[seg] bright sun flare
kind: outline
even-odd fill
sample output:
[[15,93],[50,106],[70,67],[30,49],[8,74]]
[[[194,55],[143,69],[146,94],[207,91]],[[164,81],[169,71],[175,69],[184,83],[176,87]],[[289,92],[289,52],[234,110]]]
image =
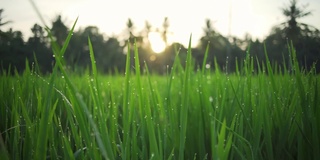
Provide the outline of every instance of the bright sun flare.
[[156,32],[151,32],[148,37],[149,39],[152,50],[156,53],[160,53],[164,51],[166,46],[164,41],[162,39],[160,34]]

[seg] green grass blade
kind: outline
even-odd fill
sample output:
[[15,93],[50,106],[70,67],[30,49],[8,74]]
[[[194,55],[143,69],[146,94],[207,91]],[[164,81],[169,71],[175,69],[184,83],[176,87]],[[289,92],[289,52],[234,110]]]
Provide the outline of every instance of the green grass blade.
[[207,65],[207,61],[209,50],[210,42],[208,42],[205,52],[202,66],[202,75],[206,74],[205,73],[206,65]]
[[2,136],[2,132],[0,135],[0,157],[4,158],[2,159],[5,160],[9,160],[9,154],[6,148],[6,144],[5,146]]
[[44,107],[42,107],[41,114],[42,115],[39,124],[39,132],[37,136],[36,149],[37,151],[35,155],[35,159],[45,159],[46,157],[47,149],[48,131],[48,122],[50,121],[49,118],[49,111],[52,104],[51,101],[53,89],[54,81],[57,73],[57,67],[54,67],[54,70],[51,76],[49,84],[49,88],[48,88],[45,101],[46,103]]
[[185,149],[185,145],[187,126],[188,115],[189,101],[189,92],[190,82],[189,84],[190,79],[190,75],[192,71],[192,63],[191,46],[191,42],[192,36],[190,36],[188,48],[186,64],[185,72],[183,81],[183,85],[182,92],[183,90],[182,97],[182,104],[180,110],[180,127],[181,125],[180,132],[179,153],[179,159],[182,160],[184,159]]
[[[96,113],[99,117],[98,119],[102,121],[103,121],[104,117],[102,117],[102,108],[101,99],[102,101],[101,93],[99,85],[97,68],[96,67],[96,62],[95,60],[93,48],[90,38],[88,36],[88,46],[89,44],[90,57],[92,66],[92,70],[95,84],[94,83],[94,88],[91,89],[94,91],[95,91],[92,98],[95,99],[96,103],[95,108],[98,108],[98,111],[100,111],[100,114]],[[105,140],[104,141],[98,142],[99,146],[99,147],[103,147],[106,146],[106,149],[103,154],[105,154],[104,156],[108,155],[108,158],[113,159],[114,159],[114,157],[111,144],[106,126],[104,123],[106,122],[100,122],[102,123],[100,126],[101,130],[105,132],[102,133],[107,134],[101,138]],[[104,149],[103,148],[99,148],[102,149]]]
[[131,66],[130,61],[131,63],[131,52],[130,43],[128,43],[127,49],[126,64],[125,75],[124,88],[123,93],[124,91],[123,100],[123,105],[122,111],[123,109],[123,120],[127,122],[123,122],[123,139],[121,147],[122,153],[122,159],[129,159],[130,155],[130,127],[131,129],[130,125],[132,116],[132,113],[130,107],[130,91],[131,93],[130,86]]

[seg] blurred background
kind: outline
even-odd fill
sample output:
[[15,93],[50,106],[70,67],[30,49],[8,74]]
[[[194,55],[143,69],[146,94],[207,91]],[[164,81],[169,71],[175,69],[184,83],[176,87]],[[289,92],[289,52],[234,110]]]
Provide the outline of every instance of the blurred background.
[[[66,37],[75,20],[79,17],[74,33],[64,58],[68,67],[72,71],[80,73],[91,65],[88,50],[88,35],[92,41],[98,68],[101,73],[123,72],[125,65],[125,58],[128,44],[133,45],[135,39],[139,50],[140,61],[147,63],[150,70],[155,73],[166,73],[167,68],[171,66],[178,51],[182,62],[185,57],[190,35],[192,34],[192,49],[195,62],[195,69],[202,65],[206,47],[209,43],[208,69],[214,69],[213,64],[215,60],[220,69],[226,72],[233,72],[235,68],[235,61],[241,62],[245,58],[247,51],[256,60],[262,63],[265,59],[263,46],[266,45],[269,57],[273,64],[290,68],[288,48],[287,43],[291,40],[297,51],[297,57],[301,66],[308,70],[313,66],[319,71],[320,65],[316,63],[320,57],[320,35],[319,31],[320,25],[320,1],[316,0],[228,0],[224,1],[212,0],[187,1],[177,0],[171,1],[167,0],[157,1],[138,0],[134,1],[124,0],[115,1],[89,0],[66,0],[44,1],[37,0],[31,1],[12,0],[1,2],[0,13],[0,44],[1,72],[15,72],[23,72],[27,58],[30,64],[37,62],[43,74],[50,73],[54,62],[47,33],[45,27],[50,28],[59,45],[63,44]],[[31,3],[34,2],[43,18],[42,22]]]

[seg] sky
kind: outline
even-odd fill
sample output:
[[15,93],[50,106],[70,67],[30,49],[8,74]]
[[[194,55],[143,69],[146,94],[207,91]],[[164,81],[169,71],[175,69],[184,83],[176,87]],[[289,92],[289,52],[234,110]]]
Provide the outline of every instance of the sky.
[[[196,45],[203,34],[203,29],[205,26],[205,20],[210,19],[215,30],[225,36],[230,35],[243,38],[246,33],[249,33],[253,39],[262,39],[270,33],[272,27],[286,20],[280,9],[289,5],[289,0],[111,0],[34,0],[47,25],[51,27],[51,23],[58,15],[62,15],[62,20],[70,29],[78,16],[79,19],[75,29],[84,28],[87,26],[97,26],[102,34],[103,32],[107,37],[123,35],[125,33],[126,23],[130,17],[136,27],[136,31],[140,31],[144,28],[146,20],[150,23],[154,29],[161,28],[164,18],[168,16],[169,24],[169,34],[168,36],[169,42],[178,42],[187,45],[191,34],[192,34],[192,45]],[[1,6],[4,10],[3,15],[3,21],[12,21],[12,23],[5,25],[2,30],[12,29],[22,31],[25,39],[31,35],[31,28],[35,23],[42,24],[31,4],[29,0],[0,0]],[[320,0],[298,0],[298,6],[309,4],[307,9],[312,11],[312,15],[301,19],[300,22],[307,23],[320,29]]]

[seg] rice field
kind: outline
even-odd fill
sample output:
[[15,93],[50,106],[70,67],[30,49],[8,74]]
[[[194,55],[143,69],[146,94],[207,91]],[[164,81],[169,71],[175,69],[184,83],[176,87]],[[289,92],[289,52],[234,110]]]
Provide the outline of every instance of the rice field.
[[[213,70],[207,69],[206,57],[202,66],[197,69],[193,62],[190,44],[187,53],[187,59],[183,68],[178,55],[173,66],[168,69],[168,73],[164,75],[150,74],[146,65],[144,72],[140,70],[139,57],[138,49],[134,46],[135,50],[133,53],[128,49],[125,74],[119,74],[111,76],[99,74],[95,65],[94,53],[90,39],[88,37],[92,67],[82,75],[77,75],[66,70],[62,58],[72,35],[74,25],[61,49],[55,44],[53,48],[56,62],[52,74],[45,76],[38,74],[36,64],[27,67],[23,74],[10,75],[3,73],[0,78],[0,159],[181,159],[318,159],[320,155],[320,122],[319,77],[314,70],[307,72],[300,69],[295,58],[295,51],[292,45],[289,51],[292,58],[289,69],[284,66],[272,66],[268,60],[260,65],[248,51],[246,61],[237,64],[237,72],[226,74],[217,67]],[[134,55],[135,64],[130,64],[130,53]],[[258,63],[258,70],[252,67]],[[264,55],[268,56],[266,48]]]

